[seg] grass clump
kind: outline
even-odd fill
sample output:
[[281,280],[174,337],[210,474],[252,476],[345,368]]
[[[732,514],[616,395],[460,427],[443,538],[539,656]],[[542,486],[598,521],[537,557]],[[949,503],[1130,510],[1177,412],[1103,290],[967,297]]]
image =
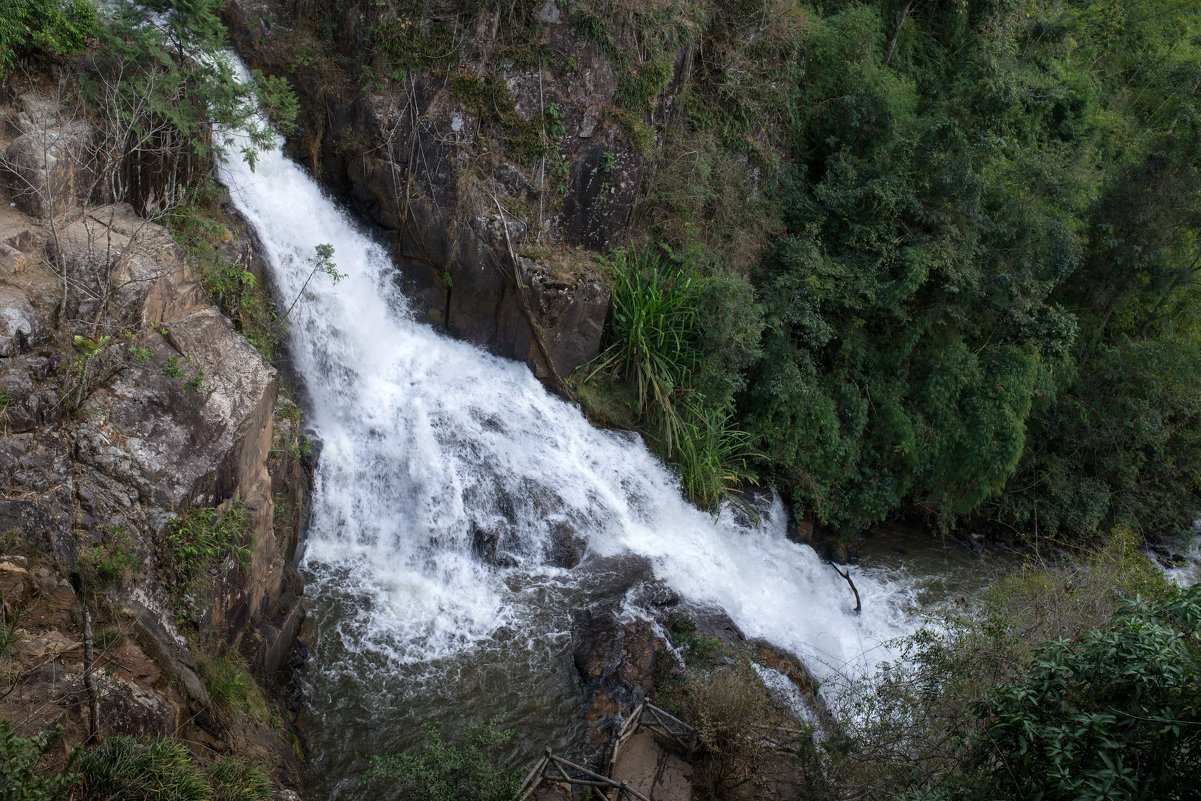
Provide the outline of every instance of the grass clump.
[[670,630],[670,640],[679,651],[687,667],[704,670],[711,669],[717,665],[719,660],[728,654],[720,639],[714,636],[699,633],[696,622],[688,615],[678,615],[672,622]]
[[118,735],[109,737],[100,746],[83,752],[76,761],[78,776],[77,793],[74,797],[84,801],[211,801],[211,787],[187,750],[178,742],[161,738],[140,738]]
[[[750,466],[754,453],[749,436],[735,427],[732,413],[734,396],[740,386],[737,367],[754,353],[762,323],[745,280],[716,271],[706,276],[695,267],[695,258],[678,258],[666,249],[641,248],[615,251],[610,260],[613,288],[606,328],[606,346],[582,382],[585,388],[592,382],[627,385],[634,417],[640,430],[652,440],[661,455],[676,468],[686,495],[696,504],[714,510],[741,485],[756,480]],[[620,419],[622,392],[615,389],[588,389],[580,395],[602,401],[601,415]]]
[[255,539],[249,532],[243,501],[237,499],[225,512],[215,508],[192,509],[169,522],[166,540],[168,564],[171,571],[185,585],[201,580],[210,569],[226,557],[233,557],[242,570],[248,568]]
[[238,757],[225,757],[207,768],[205,774],[212,788],[211,801],[268,801],[273,797],[274,788],[270,778],[260,767]]
[[[249,721],[261,727],[269,727],[273,723],[274,715],[243,657],[235,650],[231,650],[222,656],[199,659],[200,675],[206,690],[216,707],[231,725]],[[204,653],[204,649],[195,649],[199,655]]]

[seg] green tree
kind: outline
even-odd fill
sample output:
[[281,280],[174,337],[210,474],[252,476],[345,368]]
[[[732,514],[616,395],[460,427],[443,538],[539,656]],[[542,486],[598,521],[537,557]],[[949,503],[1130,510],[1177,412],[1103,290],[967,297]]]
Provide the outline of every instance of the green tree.
[[0,10],[0,80],[15,68],[18,58],[39,55],[45,55],[58,57],[72,55],[83,51],[89,38],[95,35],[98,29],[95,5],[85,0],[8,0]]
[[[821,522],[848,534],[895,513],[919,511],[948,525],[968,514],[1027,528],[1085,536],[1116,522],[1160,534],[1188,522],[1183,510],[1196,507],[1196,415],[1189,375],[1198,344],[1191,313],[1198,259],[1197,142],[1199,12],[1168,0],[1099,5],[1058,0],[1045,3],[830,3],[803,43],[793,113],[793,159],[780,185],[787,231],[756,279],[769,318],[760,358],[741,403],[776,480]],[[1117,434],[1124,449],[1101,450],[1102,441]],[[1071,505],[1087,495],[1089,513],[1080,515]],[[1166,371],[1161,385],[1151,388],[1154,369]]]

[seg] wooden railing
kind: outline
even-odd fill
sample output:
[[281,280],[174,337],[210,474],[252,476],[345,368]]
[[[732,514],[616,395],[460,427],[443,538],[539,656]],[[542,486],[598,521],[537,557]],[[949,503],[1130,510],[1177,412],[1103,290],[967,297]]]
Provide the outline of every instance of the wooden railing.
[[699,737],[697,729],[651,703],[649,698],[643,700],[625,722],[613,741],[605,765],[605,772],[612,772],[621,748],[639,729],[644,728],[677,744],[689,755],[693,753],[699,744]]
[[[518,792],[518,801],[526,801],[544,782],[563,784],[573,787],[587,787],[594,796],[601,801],[651,801],[644,794],[628,786],[626,782],[618,782],[608,777],[553,754],[548,747],[543,757],[529,771]],[[611,795],[615,790],[617,795]]]
[[[655,705],[647,698],[640,703],[626,720],[613,740],[603,767],[603,773],[598,773],[554,754],[549,747],[528,773],[519,790],[518,801],[525,801],[545,782],[590,788],[590,795],[602,801],[650,801],[642,793],[605,775],[613,772],[620,752],[625,743],[643,728],[680,746],[688,756],[693,754],[700,745],[699,730]],[[799,748],[795,743],[808,734],[804,731],[786,727],[753,724],[755,728],[762,731],[762,742],[775,751],[788,754],[796,754]]]

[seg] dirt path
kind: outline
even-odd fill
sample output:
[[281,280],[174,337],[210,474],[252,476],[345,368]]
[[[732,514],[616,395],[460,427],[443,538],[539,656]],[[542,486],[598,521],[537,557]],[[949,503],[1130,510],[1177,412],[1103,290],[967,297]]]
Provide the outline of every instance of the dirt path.
[[625,781],[632,788],[642,793],[653,801],[690,801],[692,768],[679,757],[666,751],[647,732],[638,732],[623,745],[611,777],[618,782]]

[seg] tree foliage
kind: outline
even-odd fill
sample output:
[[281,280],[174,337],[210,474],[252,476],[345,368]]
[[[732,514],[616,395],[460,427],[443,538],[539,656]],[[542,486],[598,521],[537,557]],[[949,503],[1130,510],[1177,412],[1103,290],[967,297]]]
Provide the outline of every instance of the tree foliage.
[[97,33],[97,19],[95,6],[86,0],[6,0],[0,11],[0,79],[15,68],[19,57],[36,56],[48,56],[59,57],[72,55],[83,51],[89,37]]
[[845,792],[867,800],[982,801],[1001,798],[1094,799],[1193,798],[1201,781],[1201,704],[1201,644],[1196,635],[1201,609],[1201,589],[1182,590],[1169,584],[1139,551],[1139,540],[1126,531],[1091,556],[1050,566],[1029,565],[991,588],[979,610],[951,614],[904,642],[903,658],[886,666],[864,693],[849,691],[838,697],[847,705],[838,730],[823,744],[831,779]]
[[1117,522],[1151,533],[1175,530],[1201,502],[1197,331],[1191,311],[1198,265],[1198,204],[1199,14],[1194,7],[1164,0],[1103,4],[1052,0],[1048,2],[825,3],[825,14],[805,38],[792,110],[793,160],[783,176],[781,195],[788,230],[757,280],[768,318],[762,354],[742,403],[779,481],[822,522],[849,533],[897,512],[919,510],[946,523],[970,514],[1049,533],[1086,535]]

